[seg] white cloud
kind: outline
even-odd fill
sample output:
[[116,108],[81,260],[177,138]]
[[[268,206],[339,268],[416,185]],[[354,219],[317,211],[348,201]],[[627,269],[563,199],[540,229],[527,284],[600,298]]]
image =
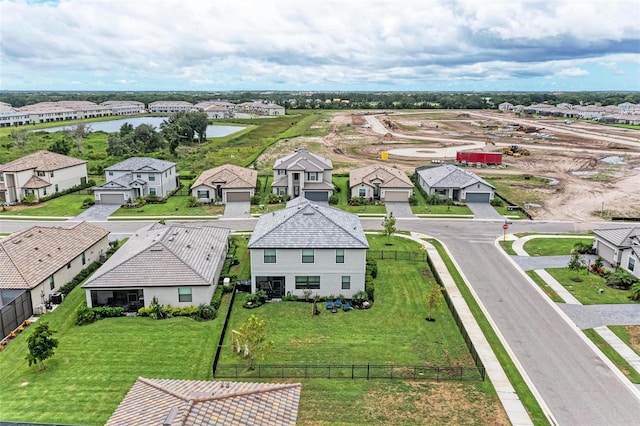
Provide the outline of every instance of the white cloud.
[[562,77],[583,77],[589,75],[589,72],[583,69],[576,67],[572,67],[574,68],[567,68],[563,69],[556,73],[557,76]]
[[558,68],[542,65],[563,62],[562,73],[590,73],[578,67],[581,61],[595,59],[602,61],[614,54],[624,54],[637,62],[640,30],[633,12],[635,0],[610,1],[605,7],[597,0],[554,2],[459,0],[405,0],[393,3],[377,0],[362,2],[335,0],[236,0],[232,2],[202,2],[198,0],[62,0],[56,3],[36,3],[26,0],[0,0],[0,60],[11,73],[1,71],[0,90],[21,82],[20,76],[48,83],[54,78],[64,85],[64,74],[86,75],[88,83],[100,79],[117,85],[166,81],[183,87],[204,86],[231,86],[240,82],[251,82],[262,87],[296,85],[329,84],[354,86],[375,82],[391,86],[396,78],[404,84],[451,78],[464,80],[526,78],[528,68],[535,77],[542,71],[559,76]]

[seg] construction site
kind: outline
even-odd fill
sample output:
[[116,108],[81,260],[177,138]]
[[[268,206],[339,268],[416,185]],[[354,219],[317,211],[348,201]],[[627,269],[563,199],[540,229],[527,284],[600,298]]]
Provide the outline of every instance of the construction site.
[[[350,169],[382,161],[410,174],[419,166],[448,162],[473,168],[473,172],[495,185],[499,193],[505,193],[519,204],[526,204],[534,219],[580,221],[609,220],[613,217],[640,217],[640,130],[604,125],[589,121],[574,121],[570,123],[555,117],[517,116],[513,113],[483,110],[423,110],[419,111],[344,111],[327,113],[329,117],[313,126],[315,133],[323,136],[293,138],[268,149],[259,160],[265,162],[299,146],[305,146],[334,162],[334,173],[347,173]],[[473,153],[501,154],[501,161],[459,161],[460,153]]]

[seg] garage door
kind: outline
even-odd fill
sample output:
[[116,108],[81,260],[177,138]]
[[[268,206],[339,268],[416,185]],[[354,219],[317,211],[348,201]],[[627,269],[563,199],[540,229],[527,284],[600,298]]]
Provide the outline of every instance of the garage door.
[[227,202],[242,201],[250,201],[250,192],[248,191],[243,191],[241,192],[227,192],[226,194],[226,198]]
[[123,204],[124,202],[124,198],[123,194],[101,194],[100,197],[100,204]]
[[612,263],[616,261],[614,254],[615,252],[613,248],[606,245],[600,241],[598,241],[597,248],[597,254],[601,257],[606,261]]
[[313,201],[328,201],[328,192],[305,192],[305,198],[310,200]]
[[469,203],[488,203],[490,200],[490,194],[488,193],[471,193],[467,192],[466,195],[466,202]]
[[404,202],[408,201],[408,193],[405,191],[392,191],[386,190],[385,193],[384,197],[384,201],[389,202]]

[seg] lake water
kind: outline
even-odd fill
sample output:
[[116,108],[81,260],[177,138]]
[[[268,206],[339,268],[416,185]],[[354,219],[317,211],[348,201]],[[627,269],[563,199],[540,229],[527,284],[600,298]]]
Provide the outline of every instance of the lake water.
[[[130,123],[134,128],[142,124],[148,124],[154,126],[159,132],[160,128],[160,124],[167,118],[163,117],[133,117],[122,119],[87,123],[90,127],[92,131],[102,131],[108,133],[113,133],[118,132],[124,123]],[[229,135],[245,129],[245,127],[236,126],[210,125],[207,128],[207,137],[221,137]],[[63,131],[71,126],[64,126],[41,129],[41,131],[52,132]]]

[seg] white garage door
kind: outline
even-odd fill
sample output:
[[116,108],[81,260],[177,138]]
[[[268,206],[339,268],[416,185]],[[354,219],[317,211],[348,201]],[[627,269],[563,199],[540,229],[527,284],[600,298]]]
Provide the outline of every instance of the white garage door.
[[389,202],[404,202],[408,201],[409,196],[407,191],[392,191],[388,190],[386,191],[385,192],[384,201]]
[[610,263],[612,263],[616,261],[615,257],[614,256],[615,250],[599,241],[597,247],[597,254],[601,257],[606,261]]
[[122,194],[101,194],[100,197],[100,204],[123,204],[124,202],[124,195]]
[[227,192],[226,195],[227,202],[240,201],[250,201],[251,196],[249,191],[244,191],[240,192]]

